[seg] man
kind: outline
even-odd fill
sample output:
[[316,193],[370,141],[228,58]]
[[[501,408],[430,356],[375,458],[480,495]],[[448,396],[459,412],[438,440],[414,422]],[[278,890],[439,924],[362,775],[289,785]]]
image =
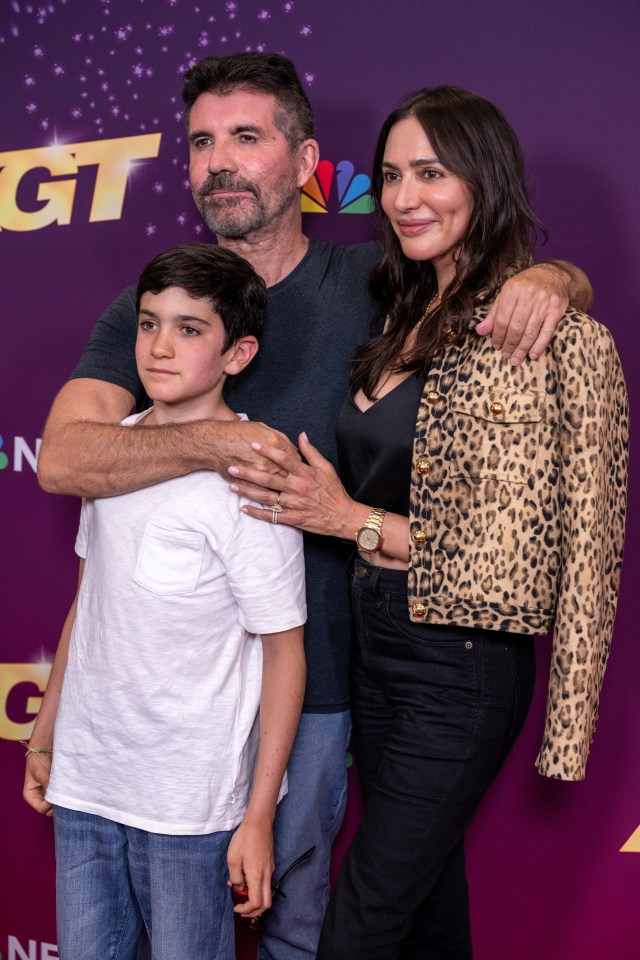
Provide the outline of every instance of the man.
[[[220,244],[244,256],[267,282],[269,303],[265,334],[249,378],[238,377],[228,395],[230,405],[279,429],[279,434],[259,423],[223,423],[208,421],[178,425],[121,428],[117,425],[141,394],[134,363],[135,305],[131,290],[124,292],[104,314],[76,371],[57,397],[46,428],[39,463],[39,478],[46,490],[97,497],[119,494],[200,469],[213,469],[225,475],[230,463],[256,463],[250,442],[277,442],[287,448],[303,428],[323,454],[335,462],[334,425],[347,388],[349,361],[357,345],[369,335],[372,312],[366,280],[380,253],[376,243],[345,249],[336,244],[310,242],[302,233],[299,193],[315,171],[319,155],[311,109],[291,62],[274,54],[247,54],[203,60],[188,72],[184,89],[190,150],[190,181],[196,204]],[[345,563],[348,546],[305,535],[308,613],[305,635],[308,679],[301,723],[289,766],[289,793],[279,808],[274,828],[277,877],[296,858],[315,843],[316,853],[285,884],[285,894],[265,917],[266,931],[261,942],[261,960],[308,960],[313,957],[329,893],[328,875],[331,847],[343,816],[346,799],[345,751],[350,733],[347,680],[349,625]],[[488,333],[494,320],[494,343],[515,362],[543,350],[581,277],[580,271],[539,264],[508,282],[482,333]],[[578,303],[588,306],[588,293]]]

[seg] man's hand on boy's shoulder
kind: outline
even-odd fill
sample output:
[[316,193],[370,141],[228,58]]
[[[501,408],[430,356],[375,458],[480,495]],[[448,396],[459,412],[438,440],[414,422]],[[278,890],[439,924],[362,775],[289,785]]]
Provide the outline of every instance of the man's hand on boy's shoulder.
[[113,384],[91,379],[76,379],[66,383],[56,398],[46,426],[38,462],[38,480],[46,491],[61,494],[92,497],[120,495],[194,471],[206,469],[214,470],[226,478],[229,465],[234,462],[264,467],[264,459],[250,447],[252,442],[275,445],[290,451],[296,451],[285,435],[259,422],[206,420],[157,426],[148,425],[122,426],[120,422],[131,408],[135,398],[125,390]]
[[253,421],[234,420],[234,421],[201,421],[202,443],[207,447],[201,451],[201,456],[209,462],[209,467],[227,479],[229,467],[234,464],[260,469],[268,473],[278,472],[279,468],[274,464],[268,465],[251,444],[274,445],[293,456],[298,456],[297,450],[285,434],[261,422]]

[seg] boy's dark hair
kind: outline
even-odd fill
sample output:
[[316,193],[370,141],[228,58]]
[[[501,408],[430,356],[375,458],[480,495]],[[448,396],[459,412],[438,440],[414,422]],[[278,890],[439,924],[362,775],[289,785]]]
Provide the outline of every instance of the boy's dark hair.
[[223,353],[243,336],[252,335],[259,339],[264,323],[267,306],[267,296],[265,283],[246,260],[229,250],[213,244],[191,243],[169,249],[155,258],[142,270],[137,287],[136,311],[139,311],[141,296],[147,292],[157,294],[170,287],[179,287],[194,299],[205,299],[220,317],[225,329]]
[[301,141],[315,137],[315,122],[311,106],[302,86],[294,65],[289,59],[274,53],[245,52],[226,56],[203,58],[184,74],[183,100],[185,105],[185,118],[188,123],[191,108],[198,97],[204,93],[226,95],[241,89],[272,94],[276,100],[274,123],[284,135],[292,152]]

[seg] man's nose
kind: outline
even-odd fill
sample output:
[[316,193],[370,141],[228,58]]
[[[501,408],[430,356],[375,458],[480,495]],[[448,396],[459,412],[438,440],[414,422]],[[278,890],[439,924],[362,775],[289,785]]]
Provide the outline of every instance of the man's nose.
[[231,144],[217,142],[211,145],[208,155],[208,168],[210,173],[218,173],[224,171],[235,172],[237,169],[237,162],[235,156],[235,152]]

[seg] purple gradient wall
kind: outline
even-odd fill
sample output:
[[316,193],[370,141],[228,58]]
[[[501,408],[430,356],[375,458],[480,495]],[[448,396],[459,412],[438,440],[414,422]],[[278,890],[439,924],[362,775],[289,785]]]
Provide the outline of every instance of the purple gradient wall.
[[[56,958],[53,907],[53,847],[50,820],[38,817],[20,801],[24,751],[15,742],[28,737],[51,656],[74,589],[76,502],[43,494],[32,470],[48,405],[75,362],[98,314],[154,253],[178,242],[205,236],[186,187],[186,153],[179,103],[181,73],[195,57],[247,48],[275,49],[295,59],[317,113],[322,157],[367,173],[377,126],[401,95],[422,85],[446,82],[470,88],[499,104],[520,134],[536,185],[537,207],[551,234],[544,257],[564,256],[585,268],[596,291],[594,314],[613,331],[626,371],[633,412],[639,388],[637,369],[640,239],[640,203],[638,187],[640,11],[635,0],[618,0],[606,6],[591,0],[400,2],[281,0],[42,0],[0,3],[0,75],[3,93],[0,186],[0,297],[2,326],[0,491],[2,506],[2,625],[0,637],[1,888],[0,905],[0,960]],[[640,877],[640,836],[619,852],[640,825],[640,701],[637,695],[640,654],[636,637],[635,585],[639,579],[636,509],[639,478],[632,455],[627,551],[615,638],[587,780],[577,785],[542,780],[532,767],[542,730],[549,642],[539,642],[539,685],[527,727],[505,771],[493,788],[468,839],[468,861],[477,960],[635,960],[640,953],[637,899]],[[375,229],[367,215],[340,213],[335,182],[325,212],[305,215],[308,235],[353,242],[370,237]],[[129,172],[105,184],[108,151],[140,156]],[[356,790],[336,853],[338,863],[358,816]]]

